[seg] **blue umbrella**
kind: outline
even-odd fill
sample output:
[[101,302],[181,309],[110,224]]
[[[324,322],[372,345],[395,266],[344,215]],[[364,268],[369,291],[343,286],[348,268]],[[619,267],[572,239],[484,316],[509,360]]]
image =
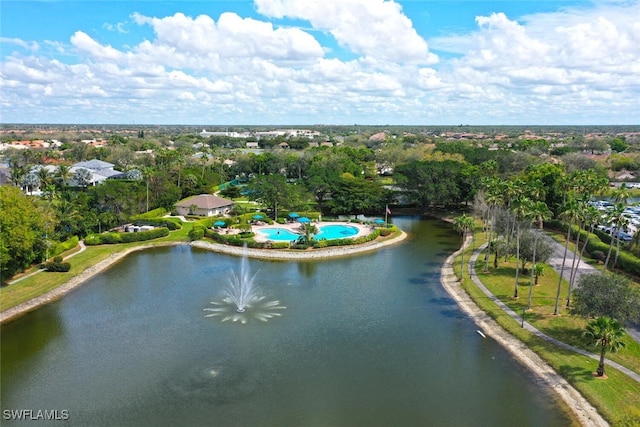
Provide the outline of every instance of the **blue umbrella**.
[[305,217],[301,217],[297,219],[298,222],[303,223],[308,223],[312,221],[309,218]]
[[373,221],[377,224],[384,224],[385,222],[385,221],[379,218]]
[[226,226],[226,223],[223,221],[216,221],[214,224],[215,227],[221,227]]
[[290,212],[288,216],[291,218],[298,218],[300,215],[298,213],[294,212],[291,213]]
[[258,220],[263,218],[263,215],[259,214],[257,214],[253,216],[253,219]]

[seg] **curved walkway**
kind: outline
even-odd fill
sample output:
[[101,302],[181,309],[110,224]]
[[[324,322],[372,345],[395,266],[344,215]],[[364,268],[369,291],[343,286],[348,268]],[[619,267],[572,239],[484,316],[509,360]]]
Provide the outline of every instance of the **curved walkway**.
[[[547,335],[538,330],[529,323],[522,320],[522,316],[515,312],[500,300],[487,288],[483,285],[476,273],[475,264],[478,257],[484,248],[487,248],[485,243],[472,255],[469,261],[469,273],[476,286],[490,299],[512,318],[523,325],[523,328],[544,340],[562,348],[572,351],[599,361],[600,356],[586,351],[582,349],[567,344]],[[621,365],[615,362],[605,359],[606,364],[613,367],[634,379],[635,381],[640,382],[640,375]]]
[[[27,278],[39,273],[45,271],[44,269],[39,269],[32,272],[12,281],[8,282],[9,285],[12,284],[16,283]],[[85,247],[84,241],[80,240],[78,243],[81,249],[63,258],[66,260],[73,257],[74,256],[83,252],[86,250],[86,245]]]
[[[483,334],[494,339],[510,352],[518,360],[535,374],[541,383],[549,387],[554,391],[564,400],[583,426],[592,427],[600,427],[609,425],[588,401],[562,377],[534,352],[523,343],[505,330],[493,319],[476,305],[461,286],[454,271],[453,262],[463,248],[448,257],[441,271],[441,282],[443,286],[464,312],[468,314],[475,323],[480,327]],[[463,245],[464,249],[470,240],[470,238]]]

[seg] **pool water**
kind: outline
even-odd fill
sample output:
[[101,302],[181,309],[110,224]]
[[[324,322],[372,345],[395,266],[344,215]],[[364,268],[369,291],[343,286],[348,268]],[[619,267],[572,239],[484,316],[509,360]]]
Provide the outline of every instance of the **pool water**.
[[[328,240],[345,238],[349,238],[357,235],[358,231],[357,227],[338,224],[332,224],[319,227],[319,233],[313,236],[318,240],[324,239]],[[268,240],[275,241],[293,241],[298,239],[301,235],[284,228],[274,227],[260,229],[260,232],[266,235]]]
[[267,235],[267,239],[273,241],[293,241],[299,239],[300,235],[289,230],[284,228],[264,228],[260,230],[260,232]]
[[341,225],[337,224],[335,225],[328,225],[320,227],[319,232],[315,237],[318,240],[326,239],[327,240],[346,238],[354,237],[358,232],[358,228],[351,226]]

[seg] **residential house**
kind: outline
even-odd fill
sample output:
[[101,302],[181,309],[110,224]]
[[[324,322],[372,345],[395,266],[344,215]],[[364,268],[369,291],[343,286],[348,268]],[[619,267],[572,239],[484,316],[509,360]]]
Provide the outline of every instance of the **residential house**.
[[[114,169],[115,165],[113,164],[96,159],[91,160],[77,163],[71,166],[70,170],[74,175],[81,169],[87,169],[91,174],[89,185],[94,186],[104,181],[109,178],[120,177],[124,173]],[[79,186],[79,184],[73,177],[69,184],[72,186]]]
[[192,196],[182,200],[175,204],[176,211],[178,215],[191,215],[208,217],[228,214],[233,208],[235,202],[210,194],[201,194],[196,196]]

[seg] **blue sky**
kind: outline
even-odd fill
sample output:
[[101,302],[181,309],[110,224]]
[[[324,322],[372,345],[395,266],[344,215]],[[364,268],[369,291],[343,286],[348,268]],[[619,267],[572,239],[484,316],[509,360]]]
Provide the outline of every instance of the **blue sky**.
[[0,6],[0,120],[4,123],[123,123],[223,125],[244,124],[413,124],[417,125],[464,124],[490,125],[565,124],[640,124],[640,0],[555,1],[339,0],[169,1],[1,1]]

